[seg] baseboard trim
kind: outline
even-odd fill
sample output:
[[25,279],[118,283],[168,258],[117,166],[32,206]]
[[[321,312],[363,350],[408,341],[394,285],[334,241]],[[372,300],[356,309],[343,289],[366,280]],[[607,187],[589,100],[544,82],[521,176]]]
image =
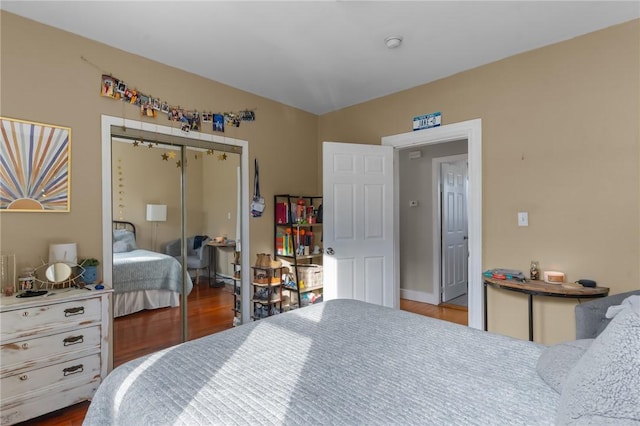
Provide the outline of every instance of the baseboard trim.
[[418,302],[433,304],[434,305],[438,305],[439,301],[435,300],[436,299],[433,294],[427,292],[414,290],[404,289],[400,289],[400,298]]

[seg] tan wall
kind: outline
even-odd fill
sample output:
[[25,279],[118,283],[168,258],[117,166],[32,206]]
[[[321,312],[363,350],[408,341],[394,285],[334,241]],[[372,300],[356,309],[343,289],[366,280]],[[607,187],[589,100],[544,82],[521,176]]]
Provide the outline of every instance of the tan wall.
[[[483,147],[483,268],[504,267],[528,270],[530,260],[539,260],[542,269],[564,270],[569,280],[591,277],[615,293],[639,288],[640,234],[639,118],[640,114],[640,19],[493,63],[425,85],[321,116],[319,120],[318,140],[379,144],[382,136],[411,132],[412,117],[441,110],[444,125],[476,118],[482,119]],[[573,301],[537,297],[534,308],[536,340],[550,343],[574,338]],[[489,330],[522,338],[527,338],[526,296],[491,290],[489,294]],[[529,228],[518,228],[516,218],[518,211],[529,211]]]
[[[381,137],[410,131],[412,116],[441,110],[445,124],[481,117],[483,129],[483,266],[527,269],[532,258],[539,261],[543,269],[562,269],[571,280],[590,276],[616,293],[639,287],[640,237],[639,117],[640,113],[640,20],[635,21],[513,57],[419,87],[319,117],[77,36],[0,11],[2,51],[0,70],[0,115],[72,127],[71,213],[0,213],[0,249],[17,254],[18,266],[35,263],[46,256],[49,241],[76,240],[80,256],[101,254],[101,201],[100,114],[146,121],[134,107],[99,96],[100,78],[103,71],[137,86],[139,90],[189,109],[221,111],[255,109],[257,121],[226,130],[226,136],[249,141],[251,163],[256,156],[260,162],[261,189],[268,203],[264,218],[251,220],[251,254],[272,251],[273,193],[321,193],[321,140],[379,144]],[[535,304],[537,340],[549,343],[573,337],[573,301],[543,299]],[[526,338],[526,302],[523,296],[490,291],[489,330]],[[515,216],[517,211],[529,211],[530,227],[518,229]]]
[[[71,213],[0,213],[0,249],[16,254],[18,267],[39,263],[47,256],[49,241],[75,241],[78,245],[78,256],[101,257],[102,248],[101,221],[101,144],[100,121],[101,114],[172,125],[168,120],[143,118],[136,107],[100,96],[101,76],[103,72],[122,79],[145,93],[188,109],[217,112],[255,109],[256,122],[243,122],[239,128],[226,128],[225,136],[248,141],[251,167],[249,176],[253,177],[253,159],[257,157],[260,163],[261,190],[268,203],[264,218],[251,220],[251,260],[256,252],[271,252],[273,243],[273,194],[285,192],[313,193],[317,187],[317,162],[314,154],[317,135],[317,116],[107,46],[5,12],[0,10],[1,63],[0,68],[0,115],[10,117],[72,127]],[[224,54],[214,60],[224,60]]]

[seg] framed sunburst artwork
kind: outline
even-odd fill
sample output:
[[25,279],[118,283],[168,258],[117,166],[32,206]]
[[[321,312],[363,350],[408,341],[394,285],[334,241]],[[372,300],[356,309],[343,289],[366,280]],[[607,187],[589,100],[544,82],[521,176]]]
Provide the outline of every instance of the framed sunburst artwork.
[[7,212],[70,212],[71,128],[47,124],[0,117],[0,126],[2,141],[0,148],[0,211]]

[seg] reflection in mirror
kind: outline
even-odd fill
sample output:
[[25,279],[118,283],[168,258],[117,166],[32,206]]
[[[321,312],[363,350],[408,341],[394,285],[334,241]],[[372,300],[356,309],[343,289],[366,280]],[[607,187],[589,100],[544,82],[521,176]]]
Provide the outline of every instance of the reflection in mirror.
[[[134,251],[151,251],[156,256],[167,255],[167,242],[198,236],[225,236],[248,247],[248,181],[247,142],[243,141],[193,132],[177,136],[170,127],[158,126],[143,130],[143,123],[103,115],[103,163],[112,166],[107,169],[109,176],[103,176],[103,201],[107,208],[103,210],[103,227],[104,279],[112,285],[114,300],[132,292],[122,290],[120,274],[114,272],[116,255],[127,255]],[[189,327],[187,316],[191,303],[206,291],[223,295],[225,308],[221,310],[230,317],[219,322],[231,328],[233,313],[233,293],[221,288],[210,287],[207,278],[214,273],[206,267],[188,271],[186,259],[178,255],[183,277],[190,272],[192,279],[185,279],[178,291],[165,289],[157,292],[156,296],[165,296],[169,293],[172,301],[177,294],[178,301],[166,306],[180,309],[180,325],[175,320],[175,309],[162,310],[173,317],[172,323],[182,328],[169,327],[162,332],[166,337],[159,347],[197,337],[191,331],[207,334],[220,330],[202,322],[212,320],[197,314],[195,327]],[[116,353],[120,344],[129,346],[138,333],[132,324],[147,317],[149,307],[114,318],[114,348]],[[134,250],[118,253],[113,238],[113,223],[120,220],[132,222],[139,228]],[[145,210],[146,204],[167,204],[167,220],[158,224],[146,221]],[[217,254],[218,273],[231,276],[234,272],[227,257],[232,255],[221,249]],[[248,291],[246,291],[246,313],[246,321],[250,320]],[[149,348],[152,343],[136,340],[136,344]],[[205,256],[210,264],[214,261],[212,256]],[[200,303],[211,303],[210,298],[204,299]],[[191,291],[195,287],[201,291]]]
[[48,280],[54,283],[59,283],[67,280],[71,277],[72,270],[70,266],[62,262],[58,262],[48,266],[45,272],[45,275]]

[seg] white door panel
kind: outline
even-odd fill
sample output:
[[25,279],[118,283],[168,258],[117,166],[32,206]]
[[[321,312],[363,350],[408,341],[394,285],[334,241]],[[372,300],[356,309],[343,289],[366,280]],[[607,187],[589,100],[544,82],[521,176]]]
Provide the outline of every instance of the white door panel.
[[441,180],[443,185],[442,222],[442,280],[443,288],[442,301],[445,302],[467,293],[468,269],[468,246],[466,201],[467,195],[467,165],[466,161],[445,162],[441,163]]
[[370,185],[364,184],[364,194],[365,198],[364,202],[367,207],[364,212],[364,220],[365,224],[364,235],[364,240],[384,240],[385,236],[384,221],[384,193],[385,189],[383,185]]
[[[355,187],[351,184],[336,184],[333,188],[333,200],[343,200],[339,203],[335,203],[331,213],[331,217],[334,228],[333,236],[334,240],[345,241],[353,241],[355,238]],[[324,228],[324,232],[327,233],[327,228]]]
[[385,266],[383,257],[372,257],[364,259],[365,267],[365,281],[367,285],[365,288],[365,294],[362,295],[362,300],[379,305],[384,305],[384,286],[383,277],[385,276],[384,271]]
[[324,259],[324,295],[326,300],[337,298],[350,298],[398,308],[399,300],[394,278],[393,227],[393,149],[389,147],[325,142],[323,146],[323,203],[324,211],[323,236],[325,252]]
[[354,292],[355,272],[355,258],[342,258],[335,261],[336,266],[337,278],[336,282],[344,284],[340,286],[328,286],[331,288],[335,288],[334,292],[335,296],[329,298],[346,298],[351,299],[355,298]]

